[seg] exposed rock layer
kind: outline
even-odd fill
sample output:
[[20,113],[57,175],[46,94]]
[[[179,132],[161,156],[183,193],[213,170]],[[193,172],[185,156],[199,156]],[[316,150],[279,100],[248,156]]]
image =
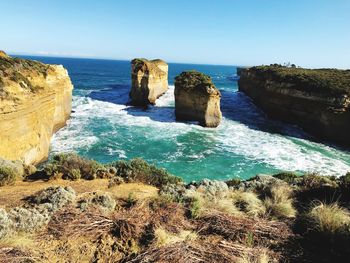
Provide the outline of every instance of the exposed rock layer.
[[61,65],[48,65],[35,61],[27,60],[16,58],[11,58],[1,51],[0,59],[0,157],[11,160],[20,160],[27,164],[36,164],[47,158],[48,154],[50,141],[52,134],[65,125],[71,111],[72,91],[73,87],[66,69]]
[[132,73],[131,72],[132,81],[132,87],[130,93],[131,103],[136,106],[145,106],[149,104],[154,104],[157,98],[166,92],[168,88],[168,67],[167,63],[163,61],[158,59],[154,60],[140,59],[135,59],[131,61]]
[[220,123],[222,116],[220,108],[220,102],[221,94],[211,81],[210,77],[199,72],[195,71],[187,71],[189,72],[184,72],[175,78],[175,112],[177,120],[192,121],[198,121],[202,126],[209,127],[217,127]]
[[255,104],[263,109],[270,117],[284,121],[296,124],[317,137],[348,146],[350,145],[350,70],[323,69],[315,70],[296,68],[289,68],[276,65],[240,69],[239,91],[242,91],[252,98]]

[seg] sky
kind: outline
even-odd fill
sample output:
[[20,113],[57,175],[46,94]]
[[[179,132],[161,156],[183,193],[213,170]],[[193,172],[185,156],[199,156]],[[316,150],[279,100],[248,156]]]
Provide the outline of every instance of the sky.
[[129,60],[135,57],[160,58],[170,62],[250,66],[274,63],[293,63],[300,66],[314,68],[327,67],[350,68],[350,0],[102,0],[0,0],[1,19],[0,28],[0,49],[12,54],[121,59]]

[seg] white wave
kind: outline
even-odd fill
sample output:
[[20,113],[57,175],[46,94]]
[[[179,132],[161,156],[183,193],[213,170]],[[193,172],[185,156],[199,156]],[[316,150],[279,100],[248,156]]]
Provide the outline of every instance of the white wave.
[[[349,163],[342,161],[350,156],[323,145],[300,139],[292,139],[284,136],[252,129],[245,125],[225,118],[217,129],[204,128],[197,125],[175,122],[174,110],[172,106],[174,101],[173,85],[167,92],[156,101],[156,105],[145,111],[128,106],[99,101],[84,97],[74,97],[73,102],[74,112],[68,125],[55,135],[51,145],[53,152],[75,151],[82,148],[88,149],[100,141],[108,138],[112,138],[120,132],[119,128],[123,127],[127,130],[139,132],[144,135],[145,140],[173,140],[177,146],[176,151],[169,154],[167,161],[172,162],[183,155],[183,147],[188,147],[185,142],[176,142],[176,137],[193,131],[204,137],[203,143],[210,143],[216,147],[214,152],[209,151],[204,154],[200,152],[190,153],[187,157],[196,160],[203,159],[218,152],[226,152],[229,158],[230,153],[241,155],[253,162],[264,163],[277,169],[292,171],[319,172],[323,174],[342,175],[350,170]],[[106,122],[114,128],[105,132],[101,134],[91,131],[90,126]],[[116,144],[109,147],[106,154],[112,155],[117,154],[121,158],[127,158],[127,153]],[[295,140],[303,143],[295,143]]]
[[[242,124],[227,120],[222,123],[219,129],[221,144],[226,151],[242,155],[254,161],[261,162],[274,166],[277,169],[289,171],[318,172],[325,175],[343,175],[350,170],[350,166],[340,159],[328,157],[320,152],[316,150],[307,149],[302,146],[297,144],[290,138],[279,135],[252,129]],[[329,150],[327,146],[311,142],[301,139],[296,139],[305,143],[325,149]]]
[[164,94],[156,100],[155,104],[157,107],[161,107],[174,106],[175,97],[174,96],[174,87],[173,85],[169,85],[169,88],[165,94]]

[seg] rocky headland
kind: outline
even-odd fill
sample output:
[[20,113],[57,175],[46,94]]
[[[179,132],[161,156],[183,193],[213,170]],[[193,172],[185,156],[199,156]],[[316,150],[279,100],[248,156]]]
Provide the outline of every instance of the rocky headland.
[[146,106],[149,104],[154,104],[157,98],[158,98],[168,90],[168,67],[167,63],[162,60],[158,59],[153,60],[141,59],[136,58],[131,61],[131,71],[132,85],[130,93],[131,103],[136,106]]
[[35,61],[11,57],[0,51],[0,156],[6,159],[13,160],[20,160],[27,164],[36,164],[46,159],[48,155],[51,136],[59,129],[64,126],[71,113],[72,92],[73,86],[66,70],[62,65],[48,65]]
[[296,124],[303,128],[303,129],[316,137],[347,146],[350,146],[350,70],[326,69],[306,69],[302,68],[281,66],[276,64],[276,65],[253,67],[239,70],[238,73],[240,77],[239,84],[239,90],[248,95],[254,102],[259,107],[266,112],[268,116],[280,120]]
[[210,77],[202,73],[195,71],[186,71],[188,72],[183,72],[175,78],[175,111],[176,119],[182,121],[198,121],[200,125],[207,127],[216,127],[220,124],[222,117],[220,106],[221,93],[212,82]]

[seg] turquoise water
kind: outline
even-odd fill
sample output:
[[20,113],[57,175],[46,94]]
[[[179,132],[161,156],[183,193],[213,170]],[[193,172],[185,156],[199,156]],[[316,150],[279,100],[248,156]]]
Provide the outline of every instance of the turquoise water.
[[[36,57],[35,59],[52,64],[63,64],[68,70],[75,87],[73,101],[73,113],[67,126],[59,131],[52,140],[51,153],[74,151],[82,155],[105,163],[117,159],[140,157],[167,169],[173,174],[183,177],[186,181],[197,180],[204,178],[223,179],[235,177],[248,178],[260,173],[273,173],[283,170],[305,172],[319,172],[325,174],[343,175],[350,170],[350,152],[312,141],[310,137],[297,127],[266,119],[263,113],[257,109],[245,95],[237,91],[237,82],[229,78],[237,72],[235,66],[225,66],[169,64],[169,91],[157,101],[155,106],[145,110],[126,105],[130,88],[130,63],[125,61],[51,58]],[[204,128],[194,124],[175,122],[174,110],[173,78],[182,71],[195,69],[210,75],[222,94],[221,106],[223,114],[223,121],[217,129]]]

